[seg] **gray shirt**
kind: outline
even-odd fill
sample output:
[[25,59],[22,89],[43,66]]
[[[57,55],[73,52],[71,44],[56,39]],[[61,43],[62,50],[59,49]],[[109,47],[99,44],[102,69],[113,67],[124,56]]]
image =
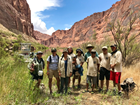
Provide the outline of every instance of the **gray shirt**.
[[[58,68],[58,63],[59,61],[58,56],[55,56],[51,55],[51,63],[49,65],[49,69],[53,70],[57,70]],[[50,55],[47,59],[48,62],[50,62]]]

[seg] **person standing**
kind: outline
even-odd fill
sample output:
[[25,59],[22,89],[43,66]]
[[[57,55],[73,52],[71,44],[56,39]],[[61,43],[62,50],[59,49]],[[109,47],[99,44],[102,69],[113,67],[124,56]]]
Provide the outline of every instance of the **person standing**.
[[[76,70],[73,70],[73,74],[75,75],[73,76],[73,87],[74,87],[76,77],[78,79],[78,88],[81,88],[80,82],[81,82],[81,76],[83,75],[83,67],[82,67],[84,62],[84,54],[83,51],[81,49],[77,49],[76,52],[78,54],[76,55],[76,59],[75,60],[76,60],[76,65],[75,65]],[[78,78],[77,77],[78,77]]]
[[52,94],[52,81],[53,75],[56,79],[57,81],[58,93],[59,91],[59,80],[60,82],[59,78],[58,67],[59,59],[59,55],[58,57],[56,48],[52,48],[51,51],[52,55],[50,55],[47,59],[47,73],[49,80],[49,84],[50,94]]
[[113,89],[114,93],[115,95],[116,93],[116,83],[118,87],[118,95],[121,95],[121,88],[120,83],[122,68],[122,53],[121,52],[117,50],[117,45],[115,44],[110,46],[112,50],[110,61],[110,64],[112,71],[110,71],[110,80],[114,81],[113,82],[114,90]]
[[65,84],[65,94],[67,94],[68,87],[69,77],[72,76],[72,59],[68,56],[68,52],[67,49],[64,49],[63,51],[63,55],[64,56],[60,57],[59,62],[59,68],[58,66],[59,70],[59,75],[61,78],[61,85],[60,92],[63,93],[63,89]]
[[[91,50],[95,47],[93,45],[89,44],[88,44],[86,48],[88,51],[87,53],[85,53],[84,59],[86,63],[87,59],[87,58],[91,56]],[[97,86],[96,84],[97,88],[99,84],[99,79],[97,74]],[[96,51],[96,57],[98,57],[98,53]],[[91,84],[90,83],[90,85],[91,85]]]
[[[75,58],[75,54],[73,53],[73,49],[70,45],[67,49],[68,51],[68,55],[71,59],[72,61],[74,56]],[[68,85],[70,88],[71,77],[69,77],[69,85]]]
[[90,93],[95,93],[93,91],[95,86],[97,83],[97,73],[99,70],[100,62],[98,57],[96,57],[96,50],[93,49],[91,52],[91,56],[87,58],[87,62],[88,66],[87,75],[86,85],[87,87],[85,91],[83,92],[88,92],[89,81],[90,83],[92,80],[93,85],[92,88],[92,92]]
[[28,66],[29,71],[30,69],[30,74],[32,75],[32,79],[37,81],[36,87],[39,88],[39,86],[41,82],[41,81],[43,78],[43,70],[45,66],[45,65],[44,61],[42,57],[43,53],[40,51],[38,51],[37,54],[37,56],[32,59],[29,63]]
[[111,55],[112,54],[108,53],[108,49],[107,46],[103,46],[105,47],[102,47],[102,51],[104,52],[99,55],[100,63],[100,82],[101,80],[100,86],[101,84],[99,91],[100,92],[102,92],[103,91],[104,77],[106,77],[106,93],[108,91],[110,76],[110,59]]

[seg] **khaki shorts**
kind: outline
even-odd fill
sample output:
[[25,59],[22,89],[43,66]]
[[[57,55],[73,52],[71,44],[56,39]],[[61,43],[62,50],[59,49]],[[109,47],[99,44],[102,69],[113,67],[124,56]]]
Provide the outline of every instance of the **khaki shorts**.
[[49,69],[49,76],[47,77],[52,78],[53,78],[53,76],[56,78],[60,77],[59,76],[58,70],[53,70]]

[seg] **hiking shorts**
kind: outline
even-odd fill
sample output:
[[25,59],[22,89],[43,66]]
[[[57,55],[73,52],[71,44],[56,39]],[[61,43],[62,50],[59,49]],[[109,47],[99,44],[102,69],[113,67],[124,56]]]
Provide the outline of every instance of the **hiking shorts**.
[[32,77],[33,80],[37,80],[37,82],[40,78],[42,80],[43,79],[43,75],[41,76],[35,75],[31,73]]
[[89,76],[87,76],[86,82],[89,83],[91,83],[91,79],[92,81],[92,82],[95,86],[97,83],[97,77]]
[[110,71],[110,80],[114,81],[116,84],[120,83],[121,73],[122,72],[116,72]]
[[104,77],[106,77],[106,80],[110,80],[110,71],[103,67],[101,67],[100,70],[100,80],[104,80]]
[[51,78],[53,78],[53,76],[56,78],[60,77],[59,76],[58,70],[53,70],[49,69],[49,73],[48,77]]

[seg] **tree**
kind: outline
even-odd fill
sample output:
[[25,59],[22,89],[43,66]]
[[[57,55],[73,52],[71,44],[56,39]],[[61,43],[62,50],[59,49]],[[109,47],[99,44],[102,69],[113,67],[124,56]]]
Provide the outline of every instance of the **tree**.
[[127,26],[124,26],[120,23],[122,22],[116,21],[118,22],[112,21],[112,22],[108,24],[108,28],[110,32],[111,31],[112,34],[115,42],[117,44],[118,48],[121,52],[122,54],[123,62],[124,66],[128,66],[134,63],[134,61],[136,61],[140,59],[140,44],[138,40],[137,39],[139,36],[140,38],[140,33],[136,34],[133,34],[132,30],[133,31],[135,21],[138,19],[138,15],[137,17],[132,11],[129,16],[129,21]]

